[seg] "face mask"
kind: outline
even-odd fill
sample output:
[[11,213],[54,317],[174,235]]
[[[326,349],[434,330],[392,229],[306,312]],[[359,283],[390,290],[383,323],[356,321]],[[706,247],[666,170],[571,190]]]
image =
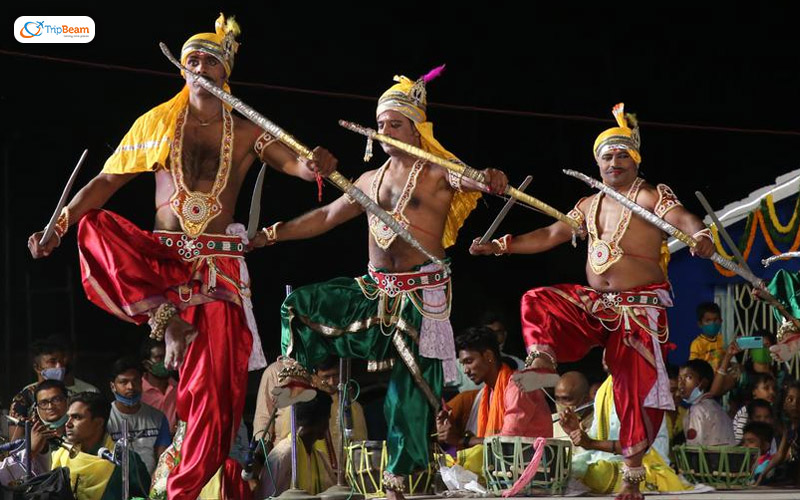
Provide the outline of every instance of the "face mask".
[[152,364],[149,370],[151,374],[157,378],[165,379],[170,377],[170,371],[166,369],[164,362],[160,361]]
[[754,363],[768,364],[772,361],[768,347],[762,347],[764,348],[754,349],[750,350],[750,355]]
[[683,401],[690,405],[695,404],[700,398],[704,393],[699,387],[695,387],[691,393],[689,398],[684,398],[684,400]]
[[141,394],[138,394],[131,398],[126,397],[114,392],[114,396],[117,401],[126,406],[131,407],[136,406],[141,400]]
[[51,430],[56,430],[64,426],[68,419],[68,415],[65,413],[61,418],[55,421],[51,422],[43,421],[47,428]]
[[49,380],[54,380],[63,381],[64,377],[66,373],[66,367],[58,367],[56,368],[49,368],[45,369],[40,372],[43,378]]
[[717,322],[713,322],[701,326],[701,329],[704,334],[708,336],[716,336],[720,332],[721,328],[721,323]]

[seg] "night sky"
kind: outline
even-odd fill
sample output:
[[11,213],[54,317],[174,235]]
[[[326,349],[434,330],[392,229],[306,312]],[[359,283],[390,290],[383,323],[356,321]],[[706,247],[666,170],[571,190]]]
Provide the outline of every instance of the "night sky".
[[[91,152],[77,185],[92,179],[136,117],[180,91],[181,80],[157,47],[162,40],[177,54],[188,35],[212,30],[219,11],[236,15],[242,29],[240,52],[232,76],[233,93],[309,145],[325,145],[340,159],[340,171],[350,179],[384,161],[380,151],[368,166],[362,163],[364,140],[336,124],[342,118],[373,126],[376,99],[399,73],[415,78],[441,63],[447,63],[445,75],[428,86],[428,114],[440,142],[474,168],[502,168],[516,185],[529,173],[535,178],[527,192],[565,212],[590,189],[559,172],[569,167],[599,176],[590,150],[597,133],[612,125],[611,106],[620,101],[641,120],[643,176],[650,181],[668,183],[692,212],[703,210],[691,193],[700,188],[718,209],[798,167],[800,148],[798,109],[800,31],[772,23],[790,17],[780,10],[729,12],[711,8],[666,10],[646,16],[602,8],[553,14],[538,7],[505,7],[503,2],[482,3],[477,11],[433,3],[341,7],[346,1],[319,6],[309,3],[186,4],[181,8],[138,2],[102,8],[6,6],[0,60],[6,71],[0,86],[3,121],[4,334],[0,394],[2,404],[33,376],[24,356],[30,339],[69,331],[73,320],[82,378],[105,386],[105,371],[117,354],[135,349],[148,330],[118,321],[87,302],[80,284],[74,227],[54,256],[34,263],[26,251],[26,236],[44,226],[82,149]],[[527,288],[561,282],[584,282],[585,244],[574,250],[569,244],[543,255],[472,259],[467,252],[469,241],[484,231],[504,202],[487,196],[462,228],[458,243],[448,251],[454,262],[454,305],[452,319],[456,331],[472,324],[489,303],[503,308],[511,319],[509,349],[522,352],[517,302]],[[294,286],[365,272],[367,262],[366,223],[360,217],[315,240],[277,245],[249,255],[255,309],[265,349],[272,358],[279,350],[279,308],[286,283]],[[20,44],[13,38],[12,23],[19,15],[89,15],[96,21],[97,35],[89,45]],[[317,206],[315,185],[269,172],[265,183],[262,216],[264,224],[291,218]],[[142,175],[123,189],[106,206],[150,230],[154,212],[152,176]],[[515,207],[497,234],[525,232],[550,222],[545,216]],[[239,219],[246,223],[249,194],[257,169],[253,169],[240,201]],[[49,290],[72,283],[74,316],[67,295]],[[325,186],[325,203],[336,198],[335,187]],[[699,129],[685,125],[737,129],[741,131]],[[25,290],[39,290],[29,299]]]

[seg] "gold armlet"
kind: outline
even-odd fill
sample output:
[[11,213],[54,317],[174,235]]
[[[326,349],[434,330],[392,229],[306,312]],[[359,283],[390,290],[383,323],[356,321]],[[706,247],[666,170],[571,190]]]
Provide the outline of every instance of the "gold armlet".
[[284,222],[278,222],[270,226],[262,228],[261,230],[266,237],[266,245],[264,246],[269,246],[274,244],[278,241],[277,234],[277,230],[278,226]]
[[512,239],[512,234],[507,234],[502,237],[498,239],[493,239],[492,243],[498,245],[498,252],[495,252],[494,255],[499,256],[509,254],[509,246]]
[[151,327],[151,331],[150,338],[160,341],[164,340],[164,335],[169,321],[179,312],[176,306],[170,302],[165,302],[156,308],[148,322]]

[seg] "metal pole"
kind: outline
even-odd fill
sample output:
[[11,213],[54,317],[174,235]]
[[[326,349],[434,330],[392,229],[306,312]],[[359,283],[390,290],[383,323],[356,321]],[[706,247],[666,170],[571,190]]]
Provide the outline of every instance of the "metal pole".
[[129,491],[130,486],[129,469],[130,466],[129,461],[128,422],[126,419],[122,419],[122,431],[123,435],[121,439],[122,451],[121,463],[122,471],[122,499],[127,500],[130,498]]
[[24,442],[25,458],[25,472],[24,479],[27,480],[32,477],[31,470],[32,465],[31,464],[31,423],[28,419],[24,422],[25,444]]

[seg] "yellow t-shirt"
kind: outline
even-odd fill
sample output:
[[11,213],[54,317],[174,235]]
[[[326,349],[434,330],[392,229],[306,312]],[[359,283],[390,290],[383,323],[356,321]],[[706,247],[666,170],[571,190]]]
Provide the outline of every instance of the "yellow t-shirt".
[[700,333],[692,342],[690,348],[690,354],[689,359],[700,359],[707,362],[716,370],[720,363],[724,355],[725,350],[722,335],[718,333],[715,337],[710,338]]

